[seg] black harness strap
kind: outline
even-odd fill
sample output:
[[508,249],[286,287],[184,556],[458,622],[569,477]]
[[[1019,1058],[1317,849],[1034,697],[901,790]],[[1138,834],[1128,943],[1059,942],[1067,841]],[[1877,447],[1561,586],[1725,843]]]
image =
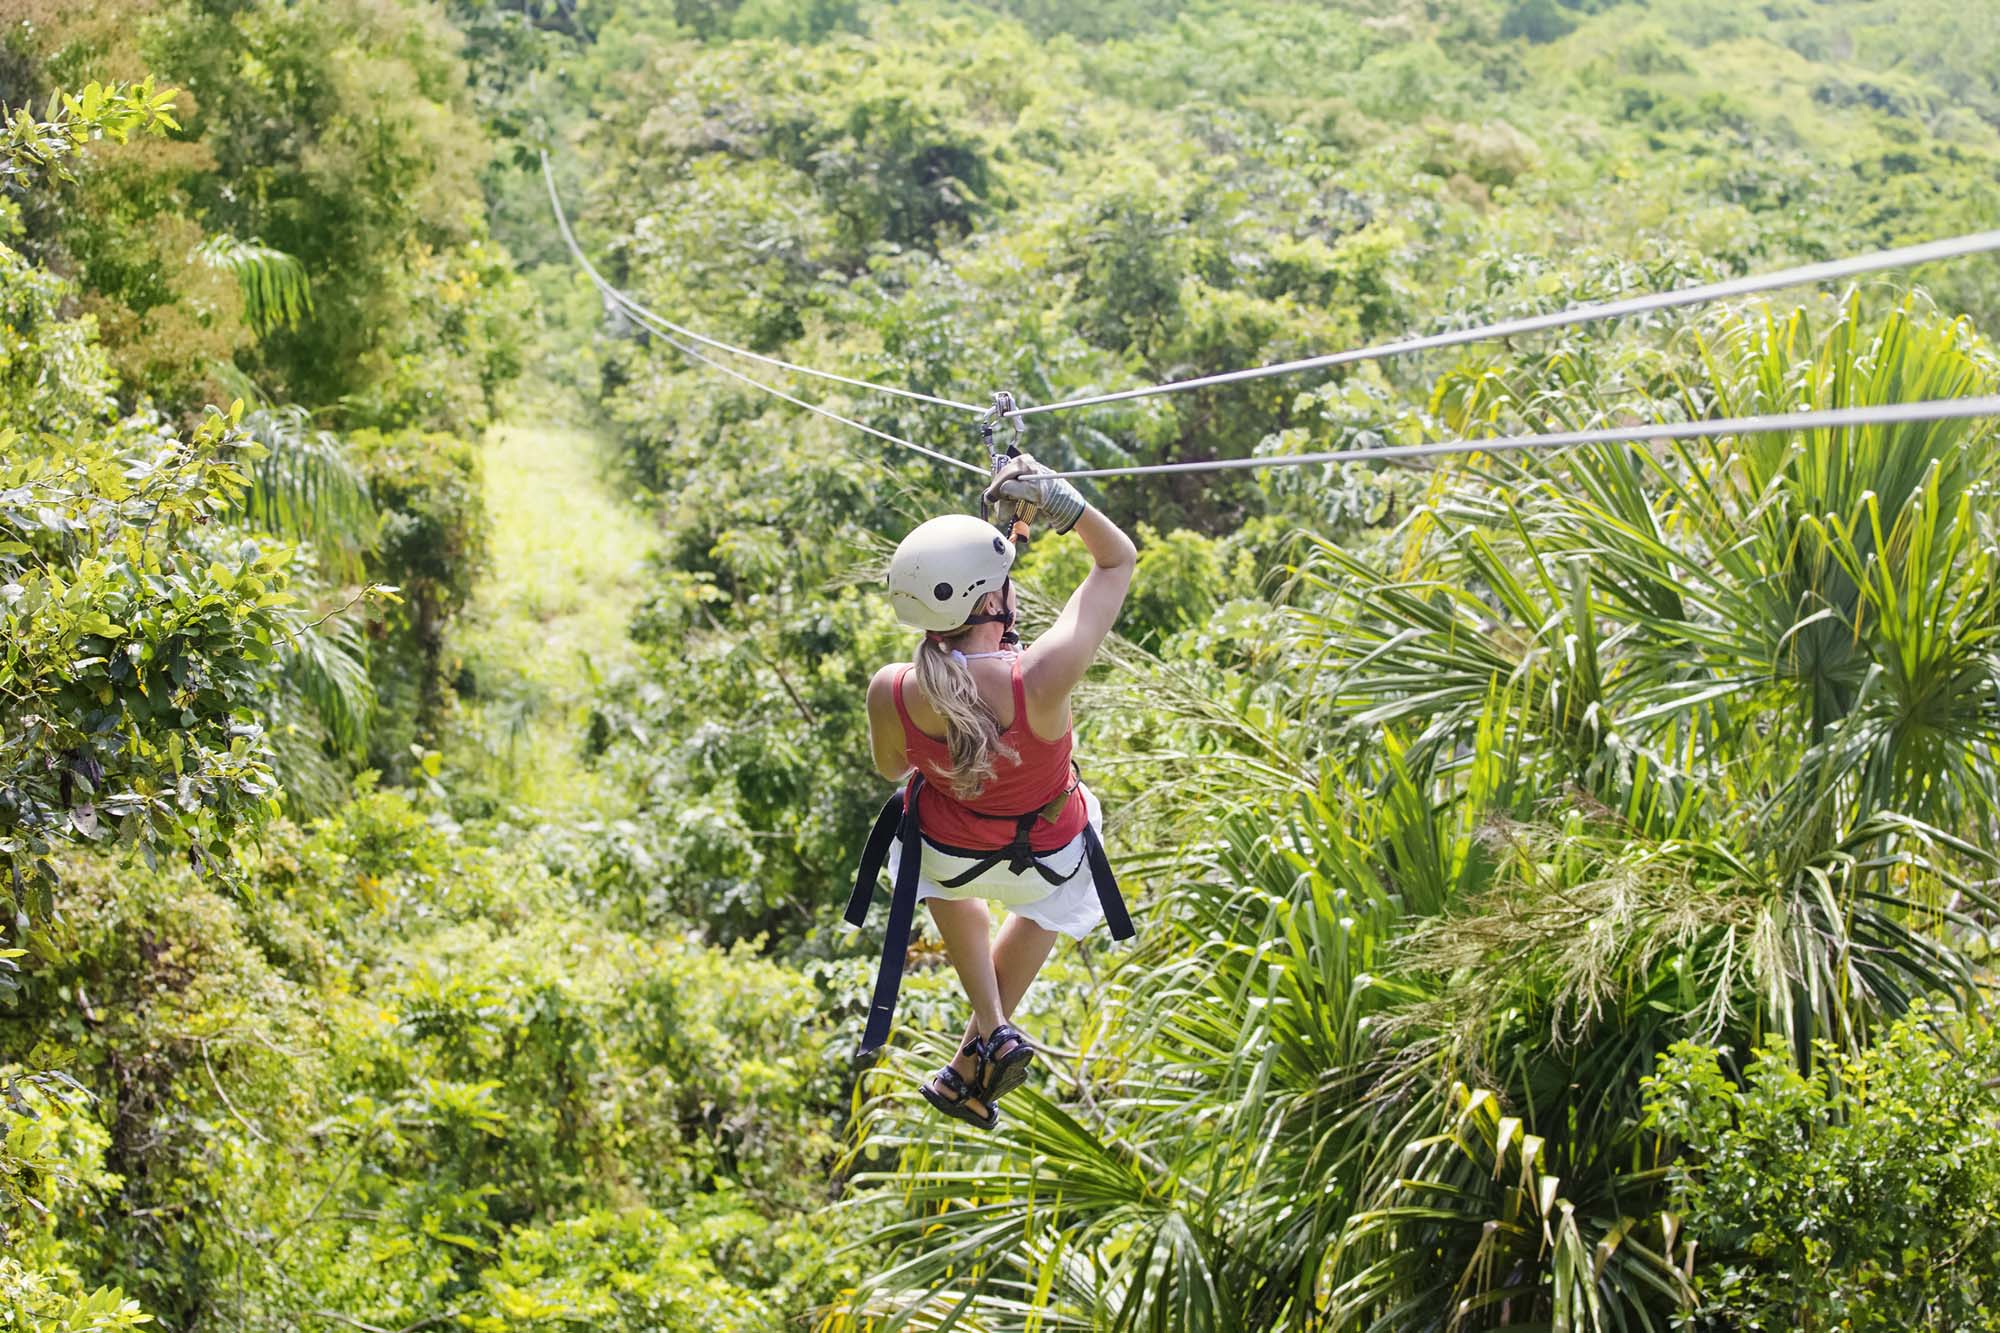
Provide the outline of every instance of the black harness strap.
[[899,788],[885,802],[872,827],[863,851],[854,887],[843,914],[845,922],[857,928],[864,926],[869,905],[889,848],[895,837],[904,814],[904,791]]
[[1015,835],[1008,845],[994,851],[971,853],[977,859],[971,868],[941,883],[940,887],[954,889],[967,885],[1001,863],[1006,863],[1011,873],[1022,874],[1032,867],[1051,888],[1059,886],[1068,878],[1047,865],[1031,847],[1029,839],[1033,826],[1043,818],[1043,812],[1039,810],[1014,818]]
[[[914,797],[923,780],[915,778],[907,798],[891,802],[900,806],[892,835],[901,844],[901,852],[893,889],[880,962],[858,1058],[871,1056],[886,1043],[900,990],[921,871],[922,847]],[[858,926],[865,917],[867,903],[891,838],[890,806],[885,803],[863,857],[864,875],[849,903],[847,919]]]
[[[886,1043],[900,990],[916,903],[924,844],[915,799],[924,782],[919,774],[906,793],[898,791],[881,808],[863,851],[856,882],[844,912],[844,920],[858,928],[862,926],[891,843],[900,842],[901,848],[877,976],[858,1058],[870,1057]],[[990,854],[974,853],[984,858],[971,870],[942,883],[941,887],[960,888],[1005,860],[1017,875],[1032,865],[1053,888],[1067,879],[1044,864],[1029,846],[1029,832],[1049,807],[1019,816],[981,816],[1008,819],[1016,824],[1015,838],[1008,846]],[[1086,823],[1082,836],[1093,883],[1111,935],[1116,940],[1131,939],[1135,932],[1116,880],[1095,828]]]
[[1115,941],[1133,938],[1135,931],[1108,859],[1095,827],[1087,823],[1082,834],[1093,879],[1111,936]]

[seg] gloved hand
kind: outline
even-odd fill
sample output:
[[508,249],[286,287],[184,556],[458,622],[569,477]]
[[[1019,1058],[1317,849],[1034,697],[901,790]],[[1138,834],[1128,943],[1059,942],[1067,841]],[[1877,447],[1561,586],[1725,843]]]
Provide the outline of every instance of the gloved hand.
[[1038,509],[1059,533],[1066,533],[1073,528],[1087,506],[1079,492],[1066,480],[1052,475],[1051,470],[1035,461],[1030,455],[1024,453],[1010,460],[993,479],[985,493],[988,504],[1010,499]]

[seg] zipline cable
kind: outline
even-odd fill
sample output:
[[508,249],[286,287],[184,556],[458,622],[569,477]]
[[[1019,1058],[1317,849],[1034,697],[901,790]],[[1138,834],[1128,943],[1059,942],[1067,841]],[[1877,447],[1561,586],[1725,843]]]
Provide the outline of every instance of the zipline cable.
[[[1585,304],[1550,313],[1399,340],[1314,357],[1019,408],[1010,415],[1019,418],[1371,360],[1697,304],[1789,287],[1814,284],[1883,270],[2000,251],[2000,229],[1723,281],[1612,301]],[[1113,471],[1069,475],[1120,475]]]
[[[1615,301],[1590,303],[1551,313],[1389,342],[1332,354],[1017,409],[1005,414],[1017,420],[1035,415],[1363,361],[1663,310],[2000,250],[2000,229]],[[1053,475],[1075,479],[1266,469],[1625,442],[1936,421],[2000,415],[2000,395],[1947,400],[1437,442],[1426,444],[1062,471]],[[566,247],[602,295],[684,355],[791,404],[948,465],[985,477],[987,469],[878,429],[799,398],[704,355],[674,335],[795,372],[857,387],[986,415],[987,408],[825,372],[722,343],[656,314],[604,279],[580,247],[561,204],[548,152],[542,149],[541,163],[552,209]]]
[[679,341],[671,334],[648,323],[651,316],[627,302],[615,290],[608,295],[650,331],[686,356],[794,405],[893,444],[899,445],[953,467],[969,471],[983,478],[988,475],[988,469],[930,448],[849,418],[824,407],[798,398],[784,391],[723,364]]
[[1666,423],[1646,423],[1595,429],[1296,454],[1062,471],[1052,474],[1067,479],[1280,468],[1351,462],[1387,461],[1475,453],[1496,453],[1593,444],[1767,433],[1940,421],[1981,417],[2000,417],[2000,394],[1964,398]]
[[804,366],[723,342],[671,321],[642,305],[604,280],[576,243],[558,196],[548,153],[544,148],[540,153],[543,172],[556,218],[572,253],[600,289],[616,293],[621,303],[634,314],[641,313],[673,333],[723,352],[743,357],[795,372],[868,390],[984,415],[990,409],[951,399],[849,377]]
[[[795,406],[952,466],[985,477],[989,469],[916,443],[799,398],[711,358],[673,336],[676,332],[687,334],[680,326],[655,314],[606,281],[583,252],[570,227],[555,190],[546,150],[542,152],[542,162],[554,212],[565,246],[603,296],[684,355]],[[745,355],[810,374],[906,396],[974,410],[965,405],[810,370],[745,351]],[[730,351],[741,351],[698,335],[688,335]]]

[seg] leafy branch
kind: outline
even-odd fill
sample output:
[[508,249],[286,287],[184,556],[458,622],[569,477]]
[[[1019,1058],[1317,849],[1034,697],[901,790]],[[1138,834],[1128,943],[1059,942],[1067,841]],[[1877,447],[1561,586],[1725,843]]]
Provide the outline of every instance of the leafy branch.
[[65,182],[76,179],[68,163],[88,142],[105,139],[124,144],[135,132],[159,136],[181,128],[170,110],[179,96],[179,89],[155,90],[151,76],[137,83],[89,83],[78,93],[55,92],[40,119],[27,107],[6,108],[6,124],[0,131],[0,182],[24,186],[47,176]]

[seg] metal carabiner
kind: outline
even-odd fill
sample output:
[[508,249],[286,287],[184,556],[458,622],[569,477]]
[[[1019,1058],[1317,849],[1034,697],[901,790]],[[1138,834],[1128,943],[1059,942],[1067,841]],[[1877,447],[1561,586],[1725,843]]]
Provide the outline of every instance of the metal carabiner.
[[[1016,411],[1015,398],[1009,391],[996,391],[993,395],[993,408],[982,418],[980,428],[982,441],[991,461],[991,475],[997,476],[1009,460],[1020,455],[1024,431]],[[1029,522],[1021,516],[1022,502],[1009,498],[1002,498],[994,502],[993,522],[1018,548],[1025,547],[1029,539]],[[1003,451],[995,440],[996,427],[1003,418],[1011,423],[1012,435]]]
[[[993,406],[982,420],[982,437],[987,447],[995,473],[1004,466],[1006,459],[1019,456],[1025,433],[1020,419],[1016,412],[1016,403],[1011,391],[996,391],[993,395]],[[1012,430],[1012,436],[1004,453],[994,446],[994,427],[1003,419],[1008,420]]]

